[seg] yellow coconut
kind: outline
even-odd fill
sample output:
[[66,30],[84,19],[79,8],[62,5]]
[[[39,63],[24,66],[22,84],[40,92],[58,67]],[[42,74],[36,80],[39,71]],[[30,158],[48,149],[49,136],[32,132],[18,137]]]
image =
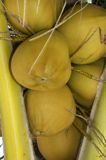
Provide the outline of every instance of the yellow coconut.
[[68,87],[69,86],[65,86],[61,88],[56,90],[50,91],[34,91],[30,90],[26,92],[25,97],[25,102],[28,119],[31,131],[33,136],[46,135],[52,135],[57,133],[65,129],[70,126],[73,122],[75,117],[76,109],[74,100],[70,90]]
[[77,6],[73,9],[73,13],[71,9],[65,13],[65,18],[67,15],[71,16],[71,18],[61,26],[58,28],[61,33],[66,37],[70,50],[71,61],[74,63],[79,64],[87,64],[95,61],[102,57],[106,52],[106,37],[105,39],[106,31],[106,20],[105,22],[106,16],[106,9],[104,9],[101,7],[91,4],[87,5],[83,5],[81,9],[81,5],[75,5]]
[[36,0],[10,0],[4,0],[3,3],[4,3],[8,18],[9,22],[16,28],[20,31],[27,34],[32,34],[39,31],[43,29],[47,29],[52,27],[55,23],[58,17],[63,5],[64,0],[59,1],[57,0],[42,0],[44,1]]
[[68,84],[72,90],[74,97],[78,103],[87,108],[91,107],[95,97],[97,89],[98,81],[100,78],[100,74],[101,76],[104,66],[104,58],[101,59],[93,63],[84,65],[75,65],[73,66],[74,68],[72,72],[72,74],[68,83]]
[[34,40],[30,42],[30,38],[20,44],[13,55],[11,63],[11,67],[12,73],[17,82],[24,86],[24,87],[36,90],[44,90],[60,88],[66,84],[70,76],[71,72],[71,67],[69,59],[69,52],[68,47],[63,36],[57,31],[55,31],[48,44],[44,47],[48,39],[50,34],[44,36],[38,39]]
[[41,153],[44,157],[47,160],[75,160],[77,156],[79,146],[81,142],[81,133],[73,126],[70,127],[70,128],[57,134],[53,136],[43,136],[37,137],[37,141],[38,147]]

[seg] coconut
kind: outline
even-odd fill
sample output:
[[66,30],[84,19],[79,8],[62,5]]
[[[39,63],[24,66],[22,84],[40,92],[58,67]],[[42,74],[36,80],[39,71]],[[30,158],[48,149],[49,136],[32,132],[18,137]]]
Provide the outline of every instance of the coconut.
[[47,29],[52,27],[55,23],[59,15],[63,5],[64,0],[58,1],[60,0],[42,0],[44,1],[36,0],[10,0],[5,0],[3,1],[7,15],[7,17],[10,23],[17,29],[22,32],[26,34],[34,34],[34,33],[39,31],[43,29]]
[[77,6],[73,9],[73,13],[71,9],[70,9],[67,11],[66,12],[63,19],[63,20],[67,19],[64,17],[72,17],[57,29],[66,37],[70,50],[70,54],[71,60],[73,63],[80,64],[87,64],[95,61],[102,57],[106,52],[106,20],[105,22],[106,16],[106,9],[103,8],[92,4],[91,4],[80,7],[82,6],[80,5],[75,5]]
[[50,91],[38,91],[28,90],[25,95],[25,103],[28,120],[31,132],[32,132],[33,137],[39,136],[42,135],[48,136],[49,135],[53,135],[69,127],[73,122],[75,118],[76,112],[76,106],[72,95],[70,90],[68,86],[65,86],[61,88],[56,90]]
[[98,83],[100,79],[101,74],[102,74],[105,62],[105,59],[103,58],[93,63],[84,65],[75,65],[73,66],[74,68],[72,72],[72,74],[69,80],[68,84],[71,89],[73,93],[74,98],[75,98],[78,103],[86,108],[91,108],[93,102],[96,94]]
[[51,136],[41,136],[37,137],[37,141],[38,147],[41,153],[44,157],[47,160],[74,160],[76,157],[79,145],[80,145],[81,139],[81,134],[73,125],[71,126],[70,127],[70,128],[55,135]]
[[[50,35],[50,33],[46,35],[32,41],[30,41],[31,37],[25,41],[19,45],[19,46],[14,53],[12,57],[11,64],[11,69],[13,76],[16,80],[18,83],[27,88],[35,90],[43,90],[54,89],[59,88],[65,85],[69,79],[71,72],[71,67],[69,57],[69,52],[67,44],[62,34],[57,31],[55,31],[51,37],[47,45],[45,45]],[[33,39],[35,36],[32,37]]]

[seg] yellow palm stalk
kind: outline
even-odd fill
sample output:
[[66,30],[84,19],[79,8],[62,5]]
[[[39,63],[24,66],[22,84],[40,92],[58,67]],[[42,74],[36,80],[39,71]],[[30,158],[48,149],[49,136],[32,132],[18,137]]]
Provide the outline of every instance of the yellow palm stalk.
[[99,82],[97,94],[94,103],[93,107],[90,118],[91,116],[93,126],[95,126],[95,130],[90,127],[88,127],[88,134],[92,137],[89,142],[86,138],[85,138],[82,145],[78,160],[106,160],[106,66],[103,73],[101,79],[104,79],[104,83]]
[[[4,148],[5,160],[34,160],[33,149],[32,150],[31,140],[29,134],[26,118],[24,107],[24,101],[23,103],[22,92],[20,86],[12,79],[9,68],[9,62],[11,54],[12,48],[11,43],[12,42],[1,39],[0,40],[0,113],[2,126],[3,138],[4,144]],[[0,1],[0,32],[4,33],[8,33],[8,28],[6,19],[3,13],[3,9],[2,7],[1,0]]]

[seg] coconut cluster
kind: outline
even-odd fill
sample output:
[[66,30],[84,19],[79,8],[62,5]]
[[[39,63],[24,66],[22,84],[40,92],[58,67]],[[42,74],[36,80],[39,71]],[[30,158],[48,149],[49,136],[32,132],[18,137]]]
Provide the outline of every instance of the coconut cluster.
[[[10,66],[12,75],[18,84],[25,88],[25,92],[24,97],[28,121],[31,133],[35,140],[36,139],[39,149],[44,157],[48,160],[66,160],[70,159],[74,160],[80,143],[81,135],[74,125],[76,120],[77,110],[77,106],[78,104],[86,109],[91,109],[97,90],[97,86],[105,64],[105,60],[103,57],[106,52],[106,10],[95,5],[85,4],[84,5],[76,4],[74,8],[70,8],[66,9],[66,2],[63,0],[42,0],[44,1],[36,0],[25,1],[23,0],[19,1],[13,0],[10,4],[10,0],[4,0],[4,4],[8,20],[11,25],[22,34],[27,35],[27,38],[17,46],[11,58]],[[81,121],[81,125],[83,129],[83,125]],[[73,145],[73,148],[69,147]]]

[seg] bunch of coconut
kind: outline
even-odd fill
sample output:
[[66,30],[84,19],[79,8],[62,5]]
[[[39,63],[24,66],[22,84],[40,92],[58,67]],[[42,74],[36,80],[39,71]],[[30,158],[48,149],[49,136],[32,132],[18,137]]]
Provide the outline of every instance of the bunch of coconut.
[[70,57],[70,61],[72,64],[72,73],[68,83],[73,93],[74,97],[78,103],[86,108],[90,108],[91,109],[96,93],[98,82],[101,81],[100,77],[103,71],[105,64],[106,46],[106,20],[105,22],[106,14],[106,10],[101,7],[92,4],[80,6],[82,5],[76,5],[72,12],[72,10],[68,9],[65,13],[63,17],[63,20],[59,28],[59,30],[65,37],[67,41],[69,47]]
[[[76,4],[75,7],[69,7],[66,9],[67,2],[63,0],[44,0],[42,1],[38,0],[22,1],[12,0],[4,0],[5,11],[6,11],[8,21],[13,28],[26,37],[24,41],[19,44],[12,55],[10,64],[12,77],[25,89],[24,96],[27,116],[30,130],[34,141],[37,141],[38,148],[43,156],[46,160],[75,160],[81,140],[81,134],[75,125],[77,114],[77,103],[86,108],[86,109],[91,108],[95,96],[98,83],[104,67],[105,61],[103,57],[106,51],[106,20],[105,22],[106,14],[106,10],[100,7],[94,5],[84,4],[83,6],[80,4]],[[77,126],[83,127],[82,121],[76,120],[79,121]]]

